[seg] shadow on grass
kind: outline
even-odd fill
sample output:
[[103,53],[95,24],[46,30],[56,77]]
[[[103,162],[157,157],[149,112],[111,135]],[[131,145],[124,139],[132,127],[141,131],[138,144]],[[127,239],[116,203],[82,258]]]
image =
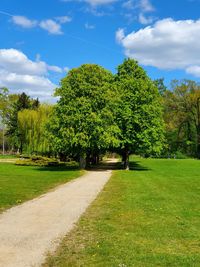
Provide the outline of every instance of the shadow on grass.
[[59,172],[64,171],[62,172],[67,171],[80,170],[78,166],[45,166],[43,167],[36,167],[35,170],[38,171],[52,171]]
[[[87,168],[88,171],[97,171],[114,170],[123,170],[123,166],[121,162],[101,162],[101,163],[97,165],[93,165]],[[148,167],[142,166],[139,162],[139,161],[132,161],[129,163],[130,171],[148,171],[152,169],[146,168]]]
[[[121,162],[112,162],[107,161],[103,162],[102,162],[97,165],[92,165],[86,168],[87,171],[97,171],[116,170],[123,170],[123,166]],[[77,166],[46,166],[42,167],[35,167],[33,168],[37,171],[53,171],[57,172],[66,171],[80,170],[81,169]],[[129,163],[130,171],[147,171],[152,170],[142,165],[141,165],[139,161],[132,161]]]
[[141,165],[139,161],[131,161],[129,165],[130,169],[130,170],[141,171],[148,171],[152,169],[149,168]]

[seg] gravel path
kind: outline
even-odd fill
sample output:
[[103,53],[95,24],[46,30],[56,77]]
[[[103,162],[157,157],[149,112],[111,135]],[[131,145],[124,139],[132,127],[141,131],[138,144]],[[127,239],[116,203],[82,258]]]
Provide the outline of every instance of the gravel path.
[[111,171],[92,171],[85,174],[85,175],[75,180],[56,188],[55,190],[23,204],[12,208],[0,215],[0,267],[25,267],[40,266],[45,259],[45,254],[49,251],[53,251],[58,245],[60,240],[66,233],[70,231],[75,223],[101,190],[111,175]]

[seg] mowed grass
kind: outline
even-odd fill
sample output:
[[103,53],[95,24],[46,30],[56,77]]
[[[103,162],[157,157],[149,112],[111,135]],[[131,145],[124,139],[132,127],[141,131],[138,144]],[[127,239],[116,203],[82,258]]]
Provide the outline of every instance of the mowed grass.
[[14,164],[4,163],[0,163],[0,212],[10,207],[21,203],[25,201],[33,198],[55,187],[60,184],[67,182],[81,175],[83,173],[78,170],[69,170],[65,168],[61,167],[42,167],[20,166],[15,166]]
[[5,154],[5,155],[0,154],[0,159],[13,159],[18,158],[14,155],[11,155],[7,154],[9,155]]
[[103,190],[81,219],[75,228],[63,241],[55,254],[48,257],[47,261],[44,266],[52,267],[83,266],[87,267],[92,266],[117,267],[134,266],[138,267],[143,266],[148,267],[161,266],[200,267],[200,161],[194,160],[167,160],[145,159],[136,159],[136,163],[132,164],[135,170],[129,171],[115,171],[112,177]]

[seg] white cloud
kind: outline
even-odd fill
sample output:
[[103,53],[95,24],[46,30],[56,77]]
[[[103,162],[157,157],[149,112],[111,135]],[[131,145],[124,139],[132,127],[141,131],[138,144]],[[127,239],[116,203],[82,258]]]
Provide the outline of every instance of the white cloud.
[[142,13],[140,13],[139,16],[139,22],[144,25],[151,24],[154,20],[154,18],[152,16],[148,17],[146,16]]
[[68,67],[64,67],[64,71],[67,72],[69,72],[70,68]]
[[185,20],[175,21],[171,18],[167,18],[156,22],[153,26],[149,26],[132,33],[125,35],[124,31],[119,32],[119,29],[116,33],[116,37],[123,47],[125,51],[126,56],[137,59],[141,64],[148,66],[152,66],[157,67],[161,69],[182,69],[187,70],[188,73],[197,73],[197,66],[200,66],[200,20],[195,21],[193,20]]
[[59,16],[54,18],[56,19],[47,19],[40,21],[35,20],[31,20],[28,18],[24,16],[18,16],[8,15],[11,17],[11,21],[15,24],[23,28],[28,28],[39,27],[51,34],[58,35],[63,34],[61,27],[61,23],[62,24],[73,21],[72,20],[72,18],[68,16]]
[[14,73],[3,70],[0,69],[0,86],[5,86],[12,90],[12,92],[17,93],[24,91],[29,95],[37,97],[41,97],[50,96],[52,95],[52,91],[56,86],[50,80],[45,77],[33,75],[29,75],[25,74],[26,75]]
[[117,42],[121,43],[125,37],[124,29],[119,28],[116,33],[116,38]]
[[[85,2],[93,6],[97,6],[110,4],[119,0],[75,0],[73,1],[80,2]],[[71,2],[74,0],[60,0],[63,2]]]
[[85,25],[84,25],[86,29],[90,30],[95,29],[95,25],[89,24],[90,23],[85,23]]
[[57,72],[58,73],[62,73],[63,72],[62,68],[61,68],[57,66],[55,66],[47,65],[47,69],[50,71]]
[[63,24],[69,22],[73,21],[72,20],[72,18],[68,16],[62,16],[54,18],[60,23]]
[[0,68],[2,68],[11,72],[18,73],[28,74],[33,75],[42,75],[46,73],[47,71],[47,66],[45,62],[39,61],[34,62],[28,59],[26,55],[20,51],[15,49],[0,49]]
[[142,24],[144,25],[151,24],[155,19],[155,18],[151,16],[147,16],[146,13],[153,12],[156,10],[150,1],[151,0],[126,0],[122,5],[122,7],[128,11],[130,13],[124,15],[129,21],[130,22],[131,22],[136,19],[137,20]]
[[186,67],[186,72],[189,74],[191,74],[195,76],[196,77],[200,77],[200,64],[199,66],[195,65],[197,66],[191,66],[187,68]]
[[48,20],[42,20],[39,25],[41,28],[47,31],[49,32],[47,33],[58,35],[63,34],[62,30],[61,29],[61,25],[55,21],[51,19],[46,19]]
[[104,5],[110,4],[117,1],[118,0],[83,0],[87,3],[88,3],[93,6]]
[[151,3],[150,0],[140,0],[140,6],[143,12],[151,12],[155,10],[155,9]]
[[0,87],[4,86],[9,88],[12,93],[20,93],[23,91],[32,97],[38,97],[42,100],[50,100],[54,88],[57,86],[47,78],[48,71],[53,71],[59,73],[64,72],[61,68],[57,66],[52,66],[40,60],[38,55],[35,61],[30,60],[25,54],[18,50],[14,49],[0,49]]
[[36,26],[37,25],[37,21],[35,20],[31,20],[24,16],[12,16],[12,22],[15,24],[24,28],[32,28]]

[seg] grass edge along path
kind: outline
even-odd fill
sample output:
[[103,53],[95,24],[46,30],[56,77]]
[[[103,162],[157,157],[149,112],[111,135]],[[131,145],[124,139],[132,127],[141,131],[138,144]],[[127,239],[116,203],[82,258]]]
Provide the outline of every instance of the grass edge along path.
[[200,169],[200,162],[196,160],[167,160],[141,159],[132,165],[135,170],[131,171],[115,171],[111,178],[98,197],[88,209],[75,228],[65,237],[58,250],[53,255],[49,255],[46,262],[43,266],[47,267],[90,266],[120,267],[137,266],[153,267],[156,266],[178,266],[182,267],[189,266],[197,267],[200,266],[200,179],[199,175]]
[[84,174],[84,171],[76,170],[69,169],[64,167],[46,167],[24,166],[17,166],[11,163],[0,163],[0,213],[13,206],[18,205],[26,201],[30,200],[43,194],[55,188],[60,185],[79,177]]

